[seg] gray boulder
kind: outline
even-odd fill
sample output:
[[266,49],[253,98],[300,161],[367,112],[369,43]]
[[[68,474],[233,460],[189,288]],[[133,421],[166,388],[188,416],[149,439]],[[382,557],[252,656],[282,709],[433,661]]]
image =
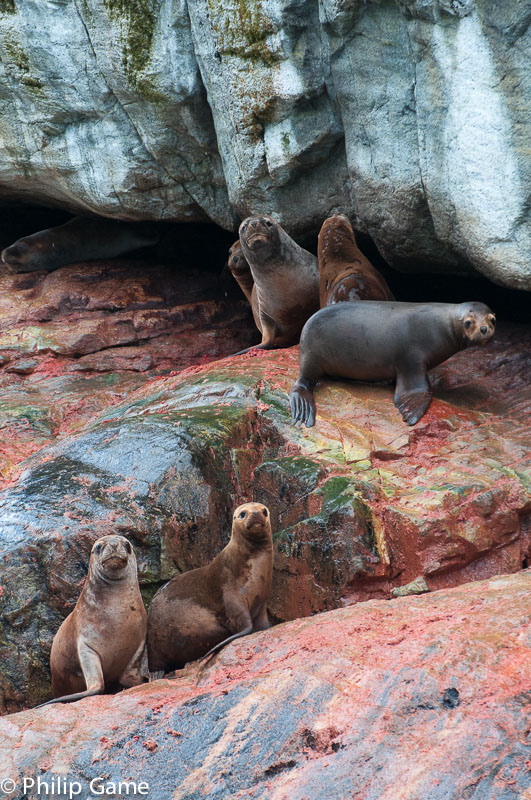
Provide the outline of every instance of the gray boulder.
[[491,0],[320,0],[319,5],[296,0],[240,0],[221,4],[205,0],[83,0],[75,3],[2,0],[0,7],[0,137],[0,195],[4,200],[25,199],[128,220],[210,220],[235,231],[238,219],[257,212],[272,214],[294,235],[313,233],[326,215],[337,210],[348,214],[359,231],[368,232],[387,261],[401,270],[468,271],[472,267],[497,283],[531,290],[529,200],[531,161],[529,157],[531,80],[529,70],[531,2],[496,3]]

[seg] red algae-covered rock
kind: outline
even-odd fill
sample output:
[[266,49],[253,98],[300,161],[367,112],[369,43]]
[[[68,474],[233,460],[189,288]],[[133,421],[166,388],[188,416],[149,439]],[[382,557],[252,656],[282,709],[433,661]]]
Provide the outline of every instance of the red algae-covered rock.
[[[19,465],[20,474],[0,495],[0,575],[2,614],[0,618],[0,697],[3,710],[14,711],[50,697],[48,660],[52,637],[79,594],[92,542],[105,533],[119,532],[131,539],[137,549],[140,583],[147,602],[159,585],[175,573],[206,564],[228,540],[232,511],[239,503],[254,499],[271,508],[275,547],[274,579],[269,608],[273,621],[289,620],[373,597],[390,597],[392,589],[419,580],[430,590],[520,569],[528,563],[531,539],[529,478],[530,332],[525,326],[503,326],[491,344],[459,354],[433,373],[436,397],[426,415],[413,430],[404,425],[392,402],[392,387],[327,381],[316,389],[318,416],[314,429],[294,429],[289,422],[288,392],[297,374],[298,348],[266,353],[261,351],[185,369],[168,377],[128,372],[143,384],[69,433],[65,432]],[[103,380],[106,373],[89,372],[91,381]]]
[[531,785],[529,711],[531,677],[530,570],[420,596],[387,601],[374,600],[288,623],[231,644],[202,672],[193,664],[174,677],[141,686],[116,695],[90,698],[68,706],[52,706],[0,719],[0,775],[16,787],[10,795],[15,800],[38,795],[22,790],[40,777],[42,787],[79,782],[81,796],[89,796],[91,786],[146,783],[150,800],[198,800],[202,798],[248,798],[270,800],[466,800],[528,800]]
[[21,461],[57,437],[76,430],[99,411],[123,399],[133,390],[155,376],[209,361],[235,352],[253,342],[254,331],[249,310],[243,300],[225,299],[218,277],[204,272],[159,266],[126,258],[69,265],[50,273],[0,274],[0,487],[13,480]]

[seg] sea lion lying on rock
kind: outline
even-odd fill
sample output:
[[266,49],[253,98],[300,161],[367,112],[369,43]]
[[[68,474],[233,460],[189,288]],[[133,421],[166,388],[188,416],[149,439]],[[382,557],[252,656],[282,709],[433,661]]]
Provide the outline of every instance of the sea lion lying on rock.
[[352,227],[345,215],[334,215],[327,219],[322,225],[318,240],[318,262],[320,277],[320,307],[344,301],[375,300],[394,300],[394,297],[382,275],[374,268],[358,247]]
[[147,642],[149,669],[152,678],[161,677],[165,672],[183,667],[188,662],[214,654],[228,643],[240,637],[269,627],[266,604],[271,588],[273,556],[272,535],[268,508],[258,503],[246,503],[234,511],[231,538],[226,547],[206,566],[176,575],[156,593],[149,608]]
[[458,304],[361,301],[354,303],[338,303],[321,309],[308,320],[302,332],[300,346],[300,374],[290,393],[290,403],[294,425],[305,423],[308,428],[315,424],[315,403],[312,389],[323,374],[365,381],[383,381],[396,379],[394,402],[408,426],[416,424],[429,407],[432,395],[427,372],[467,346],[485,344],[492,338],[495,328],[495,316],[487,306],[479,302],[469,302]]
[[139,590],[136,559],[130,542],[120,535],[108,535],[97,540],[92,548],[87,579],[74,609],[62,623],[53,641],[50,659],[53,699],[42,705],[73,701],[104,692],[105,688],[120,685],[127,688],[142,683],[140,665],[145,646],[147,616]]
[[[251,293],[251,301],[255,322],[262,335],[262,341],[257,347],[261,349],[271,349],[290,346],[297,343],[304,323],[319,307],[319,273],[316,257],[302,248],[272,218],[262,215],[245,219],[240,225],[239,232],[241,251],[249,267],[254,282]],[[243,353],[253,348],[247,348]]]
[[51,271],[68,264],[97,259],[112,258],[135,249],[156,244],[159,236],[139,232],[134,225],[116,220],[97,218],[75,217],[65,224],[43,230],[19,239],[13,244],[3,250],[1,254],[2,261],[11,272],[28,272],[40,270],[47,270]]

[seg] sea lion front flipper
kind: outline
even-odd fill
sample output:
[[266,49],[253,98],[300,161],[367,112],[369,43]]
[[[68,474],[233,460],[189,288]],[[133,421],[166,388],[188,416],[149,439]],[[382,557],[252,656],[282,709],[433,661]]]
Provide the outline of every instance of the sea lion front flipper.
[[80,639],[77,646],[77,651],[79,662],[87,687],[88,688],[84,691],[55,698],[40,705],[36,708],[52,704],[73,702],[91,696],[102,694],[105,687],[100,657],[87,643]]
[[302,426],[303,421],[307,427],[312,427],[315,423],[316,407],[312,387],[305,381],[299,378],[291,389],[290,396],[290,405],[292,416],[292,424]]
[[419,371],[415,374],[405,375],[401,373],[398,374],[394,398],[394,403],[400,412],[404,420],[408,425],[413,426],[420,420],[427,410],[431,402],[432,397],[432,393],[426,372]]

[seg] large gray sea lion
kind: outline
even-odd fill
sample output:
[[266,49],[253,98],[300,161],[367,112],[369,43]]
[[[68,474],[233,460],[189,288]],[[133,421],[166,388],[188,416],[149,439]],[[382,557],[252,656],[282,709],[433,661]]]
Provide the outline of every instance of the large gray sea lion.
[[119,685],[126,688],[142,683],[141,662],[145,646],[147,616],[139,590],[136,559],[130,542],[120,535],[108,535],[97,540],[92,549],[87,578],[75,607],[59,628],[52,645],[50,661],[54,699],[45,704],[69,702],[104,692],[105,688],[112,688]]
[[134,224],[110,219],[76,217],[64,224],[39,231],[31,235],[19,239],[13,244],[3,250],[1,254],[2,261],[11,272],[28,272],[40,270],[51,271],[68,264],[97,259],[111,258],[136,249],[156,244],[159,238],[155,233],[140,232]]
[[319,275],[316,257],[302,248],[271,218],[262,215],[245,219],[240,225],[239,236],[242,253],[250,269],[253,279],[251,302],[255,321],[262,335],[262,341],[257,347],[261,349],[271,349],[290,346],[297,343],[304,323],[319,307]]
[[327,219],[322,225],[318,240],[318,261],[320,277],[320,308],[342,301],[377,300],[395,300],[384,278],[369,261],[358,247],[352,227],[347,217],[343,215],[334,215]]
[[479,302],[469,302],[458,304],[360,301],[355,303],[339,303],[323,308],[309,319],[302,332],[300,346],[300,374],[290,393],[290,403],[294,425],[305,423],[308,428],[315,424],[315,403],[312,389],[323,374],[365,381],[396,380],[394,402],[406,424],[415,425],[429,407],[432,395],[427,372],[467,346],[485,344],[492,338],[495,328],[495,316],[487,306]]
[[158,677],[170,670],[183,667],[188,662],[211,655],[235,639],[269,627],[266,604],[271,588],[273,556],[272,535],[268,508],[258,503],[248,503],[237,507],[234,513],[231,539],[225,548],[206,566],[176,575],[156,593],[149,608],[147,642],[149,669],[153,677]]

